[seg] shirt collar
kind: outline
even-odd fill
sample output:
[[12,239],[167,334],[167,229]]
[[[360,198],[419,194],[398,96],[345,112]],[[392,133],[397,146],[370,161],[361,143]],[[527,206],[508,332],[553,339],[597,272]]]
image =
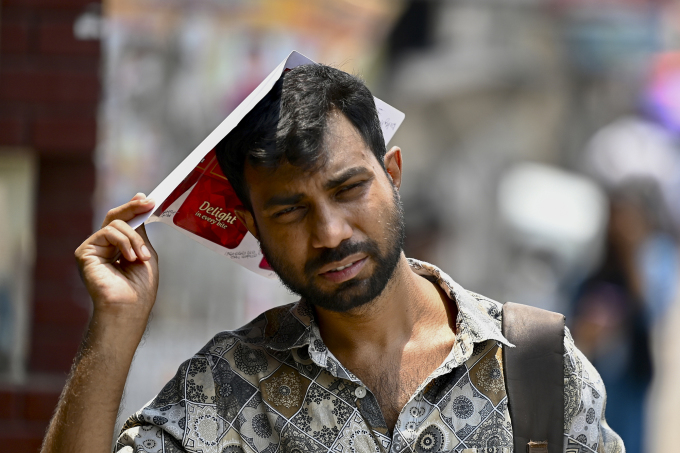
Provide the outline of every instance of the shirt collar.
[[[411,269],[417,274],[436,282],[457,305],[458,310],[456,339],[449,355],[440,368],[441,374],[462,364],[472,355],[474,344],[490,340],[495,340],[507,346],[514,347],[503,335],[501,330],[502,304],[466,290],[445,273],[432,264],[413,259],[407,259]],[[313,308],[306,301],[302,300],[291,305],[276,308],[264,314],[268,321],[263,333],[263,345],[279,351],[291,350],[307,346],[310,358],[318,365],[326,368],[334,375],[352,380],[357,380],[350,372],[344,369],[325,346],[314,318]]]
[[434,378],[459,366],[472,356],[475,344],[490,340],[494,340],[510,347],[515,347],[505,337],[502,333],[502,304],[475,293],[466,290],[456,282],[448,275],[432,264],[413,259],[408,259],[411,269],[416,273],[427,278],[433,278],[447,294],[451,300],[457,304],[458,312],[456,323],[457,331],[452,349],[445,361],[429,378]]

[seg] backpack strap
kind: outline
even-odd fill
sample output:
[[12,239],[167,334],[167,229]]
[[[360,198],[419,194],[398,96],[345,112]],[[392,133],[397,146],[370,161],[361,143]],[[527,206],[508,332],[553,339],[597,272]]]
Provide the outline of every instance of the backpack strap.
[[563,451],[564,437],[564,377],[563,364],[565,319],[563,315],[529,306],[508,302],[503,305],[503,334],[516,348],[502,347],[505,380],[510,416],[512,421],[515,453],[559,453]]

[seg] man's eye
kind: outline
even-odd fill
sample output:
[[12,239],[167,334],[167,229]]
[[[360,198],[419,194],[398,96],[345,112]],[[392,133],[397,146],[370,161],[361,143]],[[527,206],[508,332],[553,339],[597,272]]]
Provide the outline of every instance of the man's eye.
[[362,182],[355,183],[344,187],[339,190],[337,194],[341,194],[351,192],[356,189],[363,187],[365,185],[366,181],[362,181]]
[[294,206],[282,210],[275,213],[274,216],[275,217],[277,218],[289,213],[290,213],[297,209],[299,207]]

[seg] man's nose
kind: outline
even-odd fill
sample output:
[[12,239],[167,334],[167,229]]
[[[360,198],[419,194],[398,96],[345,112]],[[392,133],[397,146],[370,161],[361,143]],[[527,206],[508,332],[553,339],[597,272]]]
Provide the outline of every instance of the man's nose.
[[315,210],[315,215],[312,216],[311,229],[311,234],[312,246],[316,248],[336,248],[341,242],[352,237],[353,232],[352,228],[345,217],[339,210],[328,207],[323,207]]

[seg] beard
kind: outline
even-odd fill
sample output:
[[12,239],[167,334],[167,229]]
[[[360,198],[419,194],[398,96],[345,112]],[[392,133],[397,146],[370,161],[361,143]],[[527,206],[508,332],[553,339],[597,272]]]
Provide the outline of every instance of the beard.
[[[370,239],[359,242],[344,241],[335,248],[323,250],[320,255],[308,261],[304,267],[304,276],[296,275],[294,267],[285,261],[285,250],[279,255],[262,241],[260,245],[266,260],[279,277],[282,283],[292,292],[298,295],[307,302],[324,309],[337,312],[345,312],[367,304],[379,296],[392,278],[402,252],[405,236],[405,226],[403,209],[398,192],[393,187],[393,202],[389,209],[384,235],[385,242],[383,251],[377,241]],[[338,262],[355,253],[364,253],[376,263],[374,271],[369,277],[361,279],[356,277],[341,283],[332,291],[325,291],[313,283],[319,269],[329,263]]]

